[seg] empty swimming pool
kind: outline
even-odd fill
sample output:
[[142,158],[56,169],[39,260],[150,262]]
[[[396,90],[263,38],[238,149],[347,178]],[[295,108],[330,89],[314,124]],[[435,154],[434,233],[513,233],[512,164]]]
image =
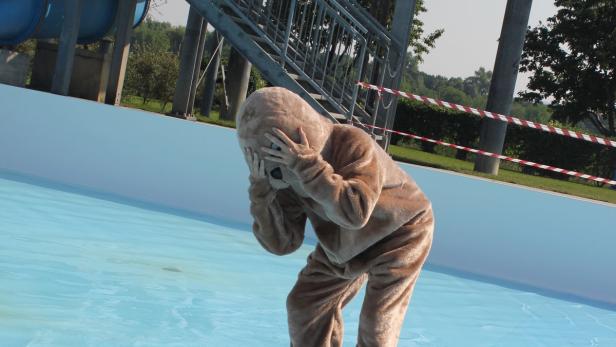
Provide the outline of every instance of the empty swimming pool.
[[[277,257],[262,250],[248,229],[109,197],[103,197],[14,175],[0,173],[0,346],[288,346],[286,326],[285,298],[313,245],[305,245],[291,256]],[[580,303],[556,299],[529,292],[465,278],[449,273],[428,270],[422,273],[402,331],[399,346],[616,346],[616,312]],[[362,295],[360,293],[345,310],[345,346],[354,346]]]

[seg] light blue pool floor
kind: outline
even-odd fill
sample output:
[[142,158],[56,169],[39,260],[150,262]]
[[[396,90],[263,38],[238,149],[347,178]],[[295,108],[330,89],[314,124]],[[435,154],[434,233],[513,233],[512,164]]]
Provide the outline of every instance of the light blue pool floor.
[[[71,192],[8,179],[0,174],[0,346],[269,346],[288,346],[285,306],[286,296],[313,245],[306,245],[290,256],[277,257],[262,250],[250,232],[211,222],[96,198]],[[616,346],[616,312],[433,271],[424,271],[421,276],[402,331],[399,346]],[[353,346],[356,338],[357,320],[362,298],[360,293],[345,310],[345,346]]]

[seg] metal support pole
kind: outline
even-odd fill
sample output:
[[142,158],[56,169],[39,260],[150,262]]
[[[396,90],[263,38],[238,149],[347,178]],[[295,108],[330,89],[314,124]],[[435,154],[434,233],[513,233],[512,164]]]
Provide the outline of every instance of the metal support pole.
[[80,24],[81,8],[82,0],[65,0],[64,11],[64,16],[56,61],[51,88],[51,92],[60,95],[68,95],[69,88],[72,74],[76,42],[78,37]]
[[208,23],[204,18],[202,25],[199,41],[197,52],[197,56],[196,61],[194,66],[193,77],[191,86],[189,99],[187,107],[187,117],[194,120],[197,118],[193,116],[194,104],[199,80],[201,73],[201,65],[203,58],[204,49]]
[[252,64],[233,48],[229,58],[229,75],[228,79],[229,93],[229,108],[221,115],[221,119],[234,120],[241,104],[246,98],[250,77],[250,73]]
[[211,39],[208,45],[209,56],[214,55],[207,71],[204,81],[203,94],[201,102],[201,113],[205,116],[209,118],[215,95],[216,83],[221,60],[222,46],[221,42],[223,42],[225,38],[219,37],[218,33],[214,33],[211,37]]
[[291,0],[288,6],[288,13],[284,39],[283,48],[281,52],[281,66],[284,70],[285,66],[285,62],[287,53],[290,34],[292,27],[296,5],[296,0]]
[[[385,73],[385,80],[384,85],[387,85],[394,89],[398,89],[402,80],[403,68],[405,64],[407,47],[409,43],[413,20],[415,12],[416,0],[397,0],[395,6],[394,14],[391,33],[393,38],[400,44],[400,52],[390,52],[389,57],[389,69],[399,72],[393,76],[389,74],[393,71],[388,71],[388,67],[384,65]],[[385,128],[390,129],[393,127],[397,106],[397,97],[392,96],[394,99],[390,108],[387,112],[387,116],[385,120]],[[385,136],[382,143],[383,148],[387,149],[389,145],[391,137],[391,133],[384,133],[383,136]]]
[[173,105],[171,115],[183,118],[187,115],[194,70],[197,58],[199,42],[203,19],[194,7],[191,6],[189,12],[187,23],[180,53],[180,61],[179,74],[173,100]]
[[[533,0],[508,0],[499,42],[487,103],[486,110],[503,114],[509,114],[512,106],[519,65],[524,44],[530,12]],[[498,154],[502,153],[508,123],[485,118],[482,121],[480,137],[480,149]],[[477,156],[474,167],[475,171],[496,175],[498,172],[500,160],[483,156]]]
[[227,91],[227,86],[225,72],[225,68],[221,63],[220,68],[221,78],[223,93],[223,98],[221,103],[220,114],[219,114],[221,117],[225,115],[228,111],[229,105],[229,99]]
[[114,47],[105,101],[106,104],[116,105],[120,104],[130,46],[134,18],[136,5],[137,0],[127,0],[125,1],[119,1],[116,18],[116,30]]
[[100,45],[99,52],[103,59],[100,78],[101,78],[100,83],[97,101],[100,102],[105,102],[107,88],[109,81],[110,69],[113,51],[113,44],[111,40],[107,38],[105,38],[100,41]]

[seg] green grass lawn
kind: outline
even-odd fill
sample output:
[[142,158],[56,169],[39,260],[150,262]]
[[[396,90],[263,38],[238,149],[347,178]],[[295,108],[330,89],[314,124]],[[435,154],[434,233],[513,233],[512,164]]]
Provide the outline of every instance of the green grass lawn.
[[607,202],[616,203],[616,190],[612,190],[606,187],[602,188],[586,184],[543,177],[530,175],[519,172],[503,169],[499,170],[498,176],[480,173],[473,171],[473,163],[409,148],[392,145],[388,149],[394,159],[415,164],[453,171],[470,175],[477,176],[531,187]]
[[[516,164],[502,162],[498,176],[473,172],[473,162],[455,159],[447,156],[425,152],[415,149],[393,145],[389,146],[389,153],[397,160],[461,173],[476,176],[552,191],[616,204],[616,190],[612,190],[606,187],[600,188],[586,183],[561,180],[525,174],[517,171]],[[140,97],[129,96],[122,99],[122,106],[136,108],[157,113],[166,113],[171,111],[171,103],[167,104],[164,110],[160,101],[156,100],[149,100],[145,105]],[[197,112],[196,117],[198,121],[233,128],[236,122],[219,119],[218,111],[212,111],[211,117],[206,117]]]
[[218,111],[213,110],[210,117],[206,117],[200,114],[196,115],[197,120],[200,122],[208,123],[230,128],[235,128],[235,121],[231,121],[222,119],[219,119],[219,115]]
[[122,106],[141,109],[147,111],[157,113],[161,113],[163,114],[171,111],[172,103],[167,103],[163,110],[163,105],[161,101],[157,100],[149,100],[145,103],[143,103],[143,98],[136,96],[126,96],[122,98],[121,103]]
[[[158,100],[149,100],[145,103],[143,103],[143,98],[136,96],[127,96],[122,98],[121,106],[122,106],[140,109],[151,112],[165,114],[171,111],[172,107],[172,103],[168,103],[163,110],[163,104]],[[206,117],[198,112],[195,115],[198,121],[211,124],[215,124],[221,126],[233,128],[235,127],[235,122],[219,118],[219,112],[212,109],[210,117]]]

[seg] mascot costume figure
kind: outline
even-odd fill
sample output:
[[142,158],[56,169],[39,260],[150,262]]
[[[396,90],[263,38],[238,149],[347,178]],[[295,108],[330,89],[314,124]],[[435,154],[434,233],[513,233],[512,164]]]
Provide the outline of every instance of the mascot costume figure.
[[367,279],[366,292],[359,319],[358,346],[396,347],[400,331],[414,286],[431,247],[434,224],[431,204],[417,185],[368,134],[356,127],[331,123],[297,95],[283,88],[274,87],[261,89],[248,96],[237,116],[238,139],[250,170],[250,210],[254,219],[253,232],[260,244],[268,251],[277,255],[289,254],[299,248],[303,241],[306,221],[310,220],[318,239],[317,247],[310,255],[287,299],[288,327],[292,347],[327,347],[342,346],[343,332],[342,309],[357,293]]

